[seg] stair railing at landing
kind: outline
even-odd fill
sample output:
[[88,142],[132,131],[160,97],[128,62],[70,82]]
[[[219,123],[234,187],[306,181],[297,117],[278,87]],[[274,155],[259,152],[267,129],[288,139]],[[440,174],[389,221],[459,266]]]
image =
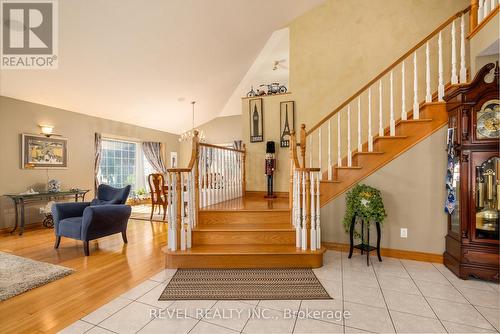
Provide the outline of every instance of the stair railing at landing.
[[197,225],[199,209],[221,202],[244,196],[246,187],[245,178],[245,165],[246,151],[244,145],[242,150],[213,145],[199,142],[198,132],[195,130],[192,145],[191,157],[187,168],[177,168],[167,169],[166,179],[167,197],[168,239],[168,250],[173,251],[179,250],[183,251],[192,247],[192,230]]
[[[321,175],[320,168],[306,168],[304,159],[301,167],[297,155],[297,144],[295,132],[291,130],[290,141],[290,186],[289,193],[291,213],[291,222],[296,232],[296,247],[304,250],[316,251],[321,249],[321,231],[320,208],[320,183]],[[305,137],[305,129],[301,134]],[[305,144],[301,149],[305,149]]]
[[[336,179],[335,168],[358,168],[353,163],[353,154],[374,154],[374,141],[376,137],[396,137],[396,123],[409,119],[418,120],[421,103],[442,103],[446,85],[467,83],[467,50],[466,40],[469,16],[470,6],[452,16],[398,59],[308,130],[305,137],[301,139],[301,148],[308,157],[303,162],[308,159],[308,167],[314,166],[320,168],[323,179],[330,181]],[[414,94],[412,99],[407,96],[409,90]],[[305,153],[307,143],[308,152]]]

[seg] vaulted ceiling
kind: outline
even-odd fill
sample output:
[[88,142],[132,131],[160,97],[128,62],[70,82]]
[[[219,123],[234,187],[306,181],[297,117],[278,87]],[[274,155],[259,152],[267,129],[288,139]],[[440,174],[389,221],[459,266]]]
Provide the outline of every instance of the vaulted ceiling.
[[[191,101],[196,100],[196,123],[200,124],[216,117],[223,109],[232,94],[273,32],[287,25],[289,21],[324,1],[320,0],[175,0],[95,0],[89,1],[65,0],[59,2],[59,68],[55,70],[1,70],[0,75],[0,95],[21,99],[77,112],[175,133],[180,133],[191,127]],[[223,114],[238,114],[241,110],[227,111]]]

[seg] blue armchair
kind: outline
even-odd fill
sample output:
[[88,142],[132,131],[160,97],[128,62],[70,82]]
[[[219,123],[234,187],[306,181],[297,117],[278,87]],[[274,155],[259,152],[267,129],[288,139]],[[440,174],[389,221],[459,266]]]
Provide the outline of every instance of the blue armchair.
[[52,210],[56,239],[54,248],[58,248],[62,236],[84,241],[84,254],[89,257],[89,241],[102,237],[121,232],[124,243],[127,243],[126,231],[128,220],[131,214],[131,207],[125,204],[130,191],[130,185],[120,189],[102,184],[98,186],[97,197],[90,202],[58,203],[52,206]]

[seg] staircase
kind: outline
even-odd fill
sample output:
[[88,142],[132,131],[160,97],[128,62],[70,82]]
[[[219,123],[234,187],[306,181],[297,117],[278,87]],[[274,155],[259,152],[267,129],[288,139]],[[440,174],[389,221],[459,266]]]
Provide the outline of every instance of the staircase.
[[192,247],[184,251],[167,251],[167,268],[254,268],[305,267],[316,268],[322,266],[322,256],[325,250],[323,248],[318,251],[303,251],[296,248],[296,233],[290,222],[290,213],[288,197],[281,197],[274,199],[265,199],[263,193],[253,193],[246,196],[212,205],[200,209],[197,226],[192,230]]

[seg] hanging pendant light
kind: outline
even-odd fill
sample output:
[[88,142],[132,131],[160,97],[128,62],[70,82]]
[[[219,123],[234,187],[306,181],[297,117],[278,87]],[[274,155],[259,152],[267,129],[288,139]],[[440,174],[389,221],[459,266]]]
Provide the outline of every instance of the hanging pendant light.
[[181,134],[179,138],[179,142],[190,142],[194,136],[195,135],[195,131],[198,131],[198,135],[200,143],[205,141],[205,137],[203,131],[199,129],[195,129],[195,114],[194,109],[196,101],[191,101],[192,107],[192,129]]

